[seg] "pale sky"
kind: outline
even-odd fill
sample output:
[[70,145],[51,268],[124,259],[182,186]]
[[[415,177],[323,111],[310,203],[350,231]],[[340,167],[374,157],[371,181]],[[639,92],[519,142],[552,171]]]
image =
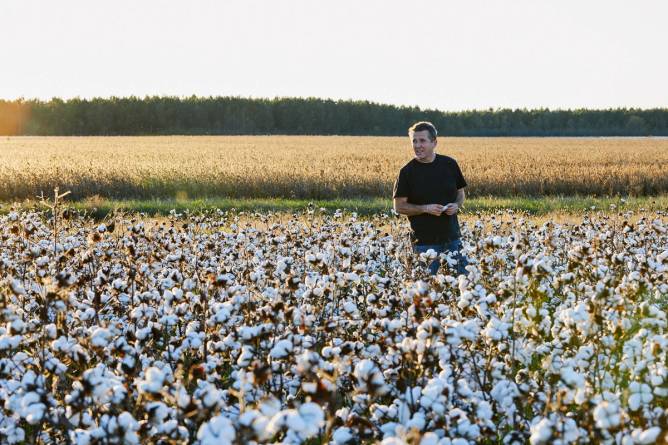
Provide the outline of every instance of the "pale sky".
[[311,0],[158,1],[148,0],[0,0],[0,98],[101,97],[139,95],[278,97],[288,96],[356,99],[445,110],[501,108],[548,108],[668,107],[668,0],[487,0],[438,1],[348,0],[325,1]]

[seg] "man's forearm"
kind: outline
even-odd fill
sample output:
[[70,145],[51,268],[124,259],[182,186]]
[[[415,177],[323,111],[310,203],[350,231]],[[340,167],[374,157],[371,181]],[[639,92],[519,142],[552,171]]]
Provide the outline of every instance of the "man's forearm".
[[458,190],[457,197],[455,201],[456,205],[457,203],[458,208],[461,208],[465,199],[465,193],[463,189],[459,189],[461,190]]
[[400,214],[408,216],[412,216],[419,215],[425,213],[424,209],[422,205],[417,205],[406,202],[401,203],[395,203],[395,211]]

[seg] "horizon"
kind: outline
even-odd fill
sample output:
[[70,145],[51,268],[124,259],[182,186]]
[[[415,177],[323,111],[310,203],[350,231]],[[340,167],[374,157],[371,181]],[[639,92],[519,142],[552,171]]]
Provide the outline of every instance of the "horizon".
[[219,96],[185,95],[154,95],[104,96],[83,97],[79,96],[69,97],[52,97],[47,99],[32,97],[20,97],[13,99],[0,97],[0,101],[13,102],[33,102],[48,103],[54,100],[59,100],[66,102],[78,100],[87,101],[121,99],[137,99],[142,100],[159,98],[185,100],[192,98],[203,99],[226,99],[255,100],[260,101],[265,100],[269,101],[292,100],[313,100],[349,103],[367,103],[377,106],[386,106],[400,108],[416,108],[423,112],[459,113],[474,112],[482,113],[487,112],[520,111],[574,112],[581,111],[662,111],[668,111],[668,106],[644,108],[640,107],[629,107],[617,106],[605,108],[552,108],[548,107],[536,108],[521,107],[511,108],[465,109],[452,110],[428,108],[417,105],[394,104],[379,102],[367,99],[339,99],[327,97],[301,96],[291,96],[259,97],[231,95]]

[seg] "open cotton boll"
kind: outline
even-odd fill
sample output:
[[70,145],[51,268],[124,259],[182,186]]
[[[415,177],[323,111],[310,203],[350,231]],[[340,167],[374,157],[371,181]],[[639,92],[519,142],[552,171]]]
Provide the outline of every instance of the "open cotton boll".
[[139,429],[139,424],[132,415],[128,412],[124,410],[118,417],[117,421],[120,428],[126,432],[124,438],[127,443],[138,443],[138,437],[133,433]]
[[0,335],[0,351],[11,349],[17,349],[21,342],[23,337],[19,335],[12,336],[8,335]]
[[267,430],[267,425],[271,419],[261,414],[258,410],[248,410],[241,415],[238,420],[239,425],[248,428],[252,428],[258,439],[262,440],[266,440],[270,438],[269,432]]
[[544,418],[531,427],[531,432],[530,441],[531,445],[541,445],[549,443],[552,436],[552,424],[549,419]]
[[630,395],[628,401],[628,406],[631,411],[637,411],[640,407],[650,403],[653,399],[652,391],[650,386],[644,383],[641,383],[633,381],[629,386]]
[[660,427],[656,426],[645,430],[637,430],[632,433],[632,437],[635,443],[643,445],[654,444],[657,440],[659,435],[662,431]]
[[216,416],[207,422],[203,423],[200,427],[197,433],[197,438],[199,442],[199,445],[231,445],[236,437],[236,433],[233,424],[228,418],[221,416]]
[[[89,431],[81,429],[76,429],[70,432],[70,439],[74,445],[90,445],[91,441],[91,435]],[[11,443],[13,442],[8,442]]]
[[439,439],[438,435],[432,432],[426,432],[422,437],[419,443],[419,445],[438,445],[439,443]]
[[314,437],[324,425],[325,417],[323,410],[317,403],[308,402],[301,405],[298,410],[299,415],[304,423],[304,427],[300,431],[304,437]]
[[517,386],[514,382],[507,380],[501,380],[492,388],[491,395],[498,404],[500,410],[508,415],[510,415],[516,411],[516,407],[513,399],[518,396],[519,392]]
[[146,411],[150,412],[152,416],[151,419],[154,423],[161,424],[163,423],[169,414],[169,407],[161,402],[151,402],[146,405]]
[[35,392],[28,392],[21,398],[19,403],[20,405],[18,411],[21,417],[25,418],[29,424],[34,425],[40,422],[44,416],[46,409],[46,405],[41,402],[41,396]]
[[251,362],[255,355],[254,350],[251,346],[244,345],[239,356],[237,360],[237,364],[241,367],[245,367],[249,366]]
[[332,436],[333,441],[337,445],[347,445],[352,443],[354,438],[350,428],[346,427],[338,427],[334,432]]
[[354,370],[354,375],[357,380],[358,389],[363,392],[371,392],[379,394],[384,394],[389,391],[385,384],[385,380],[383,375],[380,371],[375,363],[368,358],[357,363]]
[[270,357],[278,359],[283,358],[288,356],[292,352],[293,348],[293,344],[290,340],[284,339],[277,342],[271,350],[270,353]]
[[10,283],[10,288],[11,286],[12,292],[16,295],[25,295],[26,291],[23,285],[20,281],[16,279],[12,279]]
[[400,319],[393,319],[388,322],[387,321],[386,330],[390,332],[395,332],[399,330],[403,327],[405,322]]
[[438,255],[436,251],[433,249],[428,249],[428,250],[419,254],[421,260],[425,261],[432,260],[436,259]]
[[585,381],[585,376],[580,373],[576,372],[572,367],[563,367],[560,371],[561,378],[566,384],[575,389],[579,388],[584,387]]
[[287,409],[277,412],[267,424],[266,429],[268,437],[272,437],[280,431],[285,430],[288,435],[295,435],[303,440],[316,436],[324,425],[324,413],[318,404],[308,402],[303,404],[297,409]]
[[203,405],[208,408],[212,408],[221,403],[223,399],[223,393],[214,385],[210,383],[206,382],[207,383],[200,382],[200,388],[194,393],[200,401],[201,400]]
[[348,313],[349,314],[355,314],[357,311],[357,306],[353,301],[349,300],[346,300],[343,305],[344,311]]
[[621,415],[619,407],[617,403],[605,401],[601,401],[596,407],[593,412],[594,419],[598,428],[607,430],[619,426],[621,419]]
[[127,394],[128,389],[126,388],[124,380],[118,376],[104,364],[99,364],[94,368],[87,370],[83,373],[83,380],[88,386],[92,388],[92,393],[95,399],[99,403],[119,403],[124,399]]
[[145,376],[143,380],[139,380],[137,383],[137,387],[140,392],[157,393],[161,391],[163,387],[166,377],[162,370],[156,367],[149,367],[145,372]]
[[99,327],[93,331],[91,335],[91,345],[98,347],[106,347],[111,339],[112,335],[108,329]]
[[356,283],[360,282],[360,277],[357,273],[353,272],[348,272],[344,274],[345,280],[351,283]]

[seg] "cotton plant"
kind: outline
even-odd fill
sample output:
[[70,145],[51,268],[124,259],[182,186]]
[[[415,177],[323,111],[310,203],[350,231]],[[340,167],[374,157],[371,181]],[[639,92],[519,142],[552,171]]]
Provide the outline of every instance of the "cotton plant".
[[[521,214],[501,211],[464,220],[462,232],[470,262],[465,275],[454,275],[445,256],[412,254],[405,226],[398,217],[357,217],[344,212],[279,215],[225,211],[173,213],[157,222],[132,215],[115,214],[100,222],[70,213],[54,231],[53,213],[13,211],[0,217],[0,294],[4,301],[0,323],[0,439],[8,443],[169,443],[256,443],[283,442],[454,444],[477,443],[654,443],[664,439],[668,428],[668,338],[665,333],[668,292],[668,233],[665,213],[586,214],[579,223],[536,225]],[[426,268],[433,259],[443,263],[438,275],[430,276]]]

